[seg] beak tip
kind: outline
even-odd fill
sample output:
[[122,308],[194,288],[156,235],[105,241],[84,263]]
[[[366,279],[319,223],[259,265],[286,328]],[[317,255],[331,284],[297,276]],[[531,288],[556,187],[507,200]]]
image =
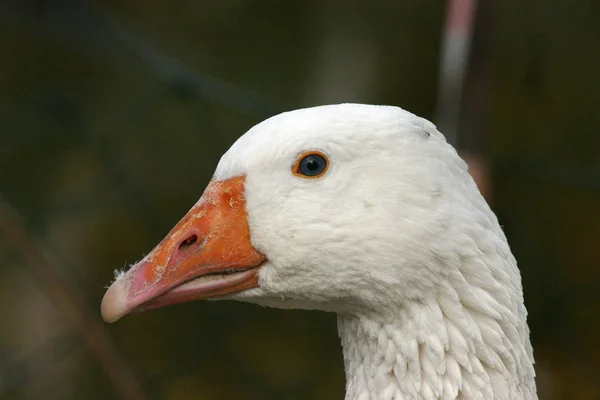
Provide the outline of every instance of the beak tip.
[[114,282],[108,289],[103,298],[101,305],[101,313],[103,320],[107,323],[114,323],[129,312],[127,305],[128,286],[123,278]]

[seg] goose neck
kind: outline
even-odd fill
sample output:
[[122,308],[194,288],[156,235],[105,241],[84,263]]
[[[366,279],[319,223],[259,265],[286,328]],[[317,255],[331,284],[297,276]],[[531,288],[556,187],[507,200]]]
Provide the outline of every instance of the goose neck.
[[[448,310],[449,305],[442,307],[436,302],[420,302],[407,305],[392,318],[368,315],[338,315],[338,331],[341,339],[346,373],[346,400],[419,399],[537,399],[532,361],[527,349],[529,345],[528,338],[524,344],[519,337],[504,334],[504,330],[517,332],[510,324],[502,326],[503,321],[470,310],[457,303],[454,311]],[[460,320],[453,320],[452,313]]]

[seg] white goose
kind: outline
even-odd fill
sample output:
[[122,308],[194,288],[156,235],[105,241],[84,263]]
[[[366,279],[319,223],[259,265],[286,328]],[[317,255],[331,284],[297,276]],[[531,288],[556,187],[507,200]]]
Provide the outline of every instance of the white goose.
[[346,399],[537,399],[533,363],[519,271],[500,226],[467,171],[467,166],[431,123],[397,107],[344,104],[303,109],[278,115],[252,128],[222,157],[211,182],[198,202],[152,252],[116,279],[102,301],[102,316],[110,323],[133,311],[204,298],[232,299],[283,308],[316,309],[337,312],[347,378]]

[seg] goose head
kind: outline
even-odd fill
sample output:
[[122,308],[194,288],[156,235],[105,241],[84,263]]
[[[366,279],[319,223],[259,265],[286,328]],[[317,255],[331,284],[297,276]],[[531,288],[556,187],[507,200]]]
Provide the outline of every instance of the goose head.
[[[108,321],[113,321],[132,311],[203,298],[234,299],[277,307],[312,309],[349,313],[392,310],[405,300],[422,298],[444,279],[439,257],[453,252],[449,227],[457,209],[478,206],[468,204],[468,192],[477,199],[475,187],[466,172],[466,166],[431,123],[397,107],[344,104],[311,108],[284,113],[258,124],[241,137],[221,159],[210,184],[196,205],[154,250],[127,272],[119,274],[103,300],[102,315]],[[468,221],[469,213],[460,216]]]
[[533,364],[519,271],[497,220],[478,190],[463,161],[431,123],[397,107],[342,104],[298,110],[274,116],[250,129],[222,156],[213,177],[201,198],[155,249],[126,272],[119,272],[104,297],[101,309],[104,320],[112,323],[130,312],[199,299],[230,299],[283,308],[319,309],[338,313],[338,327],[344,350],[348,398],[536,398]]

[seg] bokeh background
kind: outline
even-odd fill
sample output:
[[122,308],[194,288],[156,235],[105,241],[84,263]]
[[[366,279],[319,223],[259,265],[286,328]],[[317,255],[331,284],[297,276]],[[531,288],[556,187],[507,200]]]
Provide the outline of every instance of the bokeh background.
[[356,102],[398,105],[436,122],[472,163],[473,172],[504,227],[522,272],[537,367],[540,399],[600,399],[600,78],[600,3],[594,0],[422,1],[310,1],[184,0],[175,2],[44,0],[0,0],[0,399],[343,399],[344,389],[343,365],[334,314],[273,310],[244,304],[198,302],[135,315],[108,327],[101,322],[98,305],[115,269],[123,267],[151,249],[200,196],[221,154],[252,125],[280,111],[325,103]]

